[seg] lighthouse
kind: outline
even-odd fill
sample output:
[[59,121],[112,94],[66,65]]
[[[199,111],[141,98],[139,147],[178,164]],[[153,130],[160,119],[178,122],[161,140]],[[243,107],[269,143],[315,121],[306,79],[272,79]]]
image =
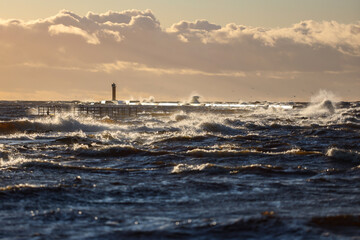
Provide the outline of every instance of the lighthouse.
[[112,101],[116,101],[116,85],[114,82],[112,85]]

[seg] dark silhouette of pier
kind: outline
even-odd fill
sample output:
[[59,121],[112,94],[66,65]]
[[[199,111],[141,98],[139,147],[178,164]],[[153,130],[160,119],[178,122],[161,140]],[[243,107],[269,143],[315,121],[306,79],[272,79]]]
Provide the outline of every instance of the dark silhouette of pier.
[[101,118],[108,117],[112,119],[121,119],[131,117],[135,117],[139,114],[166,115],[178,111],[182,111],[186,113],[193,112],[213,112],[232,113],[237,110],[225,107],[215,107],[212,105],[200,104],[199,100],[199,96],[193,96],[193,97],[190,103],[181,104],[180,102],[162,102],[142,103],[139,101],[128,101],[126,105],[125,102],[116,100],[116,83],[111,84],[112,90],[112,101],[103,101],[96,103],[80,103],[79,101],[65,102],[49,103],[38,106],[38,116],[54,116],[66,113],[71,113],[76,116],[81,116],[97,118]]
[[73,114],[74,116],[87,117],[91,117],[97,119],[108,117],[115,120],[133,117],[136,117],[140,115],[154,115],[158,116],[171,114],[175,112],[182,112],[186,113],[197,112],[207,112],[229,114],[236,112],[245,111],[240,109],[222,108],[216,108],[208,106],[177,105],[140,105],[142,104],[134,105],[130,105],[126,104],[122,105],[102,104],[73,104],[54,104],[38,105],[38,116],[53,116],[65,114]]
[[101,118],[108,117],[112,119],[119,119],[129,117],[133,117],[137,116],[139,109],[137,106],[121,105],[91,105],[83,104],[85,105],[68,104],[54,105],[50,104],[48,105],[44,105],[38,106],[38,116],[53,116],[60,115],[65,113],[69,113],[77,116],[81,116],[97,118]]

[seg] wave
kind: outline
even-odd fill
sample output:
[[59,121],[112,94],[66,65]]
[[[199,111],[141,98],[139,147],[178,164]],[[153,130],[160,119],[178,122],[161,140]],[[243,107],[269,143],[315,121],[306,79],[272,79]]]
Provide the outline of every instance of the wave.
[[[283,233],[287,231],[290,231],[284,222],[271,211],[266,211],[272,214],[263,213],[261,216],[245,217],[238,219],[229,221],[226,223],[220,223],[218,224],[213,222],[206,226],[199,228],[205,228],[204,230],[209,233],[215,234],[219,234],[219,236],[232,236],[231,239],[235,237],[235,239],[256,239],[260,238],[271,239],[276,239],[280,230]],[[236,233],[236,235],[232,234]]]
[[0,168],[5,168],[15,166],[32,160],[25,158],[21,156],[14,156],[10,154],[9,154],[4,158],[0,158]]
[[212,133],[218,133],[226,135],[239,135],[245,133],[241,130],[236,128],[233,128],[224,124],[220,123],[210,122],[203,122],[205,123],[201,123],[200,126],[201,130]]
[[[154,171],[154,168],[131,168],[97,167],[92,167],[81,165],[72,165],[62,164],[57,162],[40,160],[41,159],[29,160],[25,161],[16,162],[17,168],[22,169],[24,168],[29,169],[36,171],[40,170],[57,171],[55,172],[62,171],[67,171],[65,172],[73,171],[74,173],[85,172],[103,173],[120,172],[127,172],[150,171]],[[80,183],[81,179],[77,178],[73,180]],[[13,165],[16,163],[14,162]]]
[[184,163],[174,166],[171,172],[173,174],[180,174],[199,173],[222,174],[227,173],[232,174],[236,174],[240,173],[247,174],[258,174],[262,175],[273,174],[283,174],[308,175],[312,175],[316,174],[316,173],[306,169],[302,168],[286,169],[282,167],[278,166],[267,165],[261,164],[256,164],[240,166],[223,166],[215,164],[210,163],[198,164],[182,164]]
[[87,118],[76,118],[72,116],[63,116],[65,117],[47,118],[31,120],[20,120],[0,122],[0,134],[9,134],[21,132],[27,133],[31,133],[56,132],[73,132],[77,131],[92,132],[97,132],[107,130],[122,129],[117,125],[106,122],[101,121],[97,121],[93,119]]
[[89,157],[99,158],[102,157],[125,157],[134,155],[151,156],[168,155],[171,153],[164,151],[151,151],[143,150],[129,146],[123,146],[121,147],[117,146],[113,146],[111,147],[107,147],[99,149],[94,149],[80,148],[75,151],[76,156]]
[[[58,116],[54,118],[28,119],[21,120],[0,122],[0,134],[8,134],[22,132],[26,134],[33,133],[62,132],[73,132],[80,131],[87,132],[118,131],[141,134],[152,133],[157,133],[180,132],[189,136],[204,134],[235,136],[247,135],[249,130],[259,131],[276,129],[295,130],[302,124],[303,119],[299,118],[299,110],[295,109],[291,111],[272,111],[264,109],[255,109],[247,113],[219,114],[211,113],[190,113],[188,114],[181,112],[171,115],[167,121],[162,118],[145,117],[141,116],[137,119],[125,122],[115,122],[109,119],[97,120],[89,118],[81,118],[69,115],[67,116]],[[340,118],[350,124],[357,124],[358,120],[350,115],[353,114],[349,109],[349,114]],[[331,104],[335,107],[333,101],[326,99],[320,104],[322,109],[327,109],[326,112],[331,112]],[[311,105],[303,111],[315,112],[317,114],[322,111],[310,107],[319,106],[314,103],[316,105]],[[304,121],[304,124],[313,123],[314,119]],[[354,125],[355,129],[358,126]],[[325,101],[331,101],[331,103]]]
[[89,172],[89,171],[94,172],[104,172],[102,171],[111,172],[115,172],[113,171],[120,172],[126,172],[127,170],[119,168],[103,167],[88,167],[81,165],[82,166],[60,164],[56,162],[50,161],[35,160],[31,161],[28,161],[24,163],[23,163],[18,167],[23,168],[33,169],[40,170],[38,169],[57,170],[55,171],[61,170],[65,170],[67,171],[72,170],[76,172],[82,171]]
[[191,156],[198,157],[233,157],[243,155],[251,155],[255,154],[272,155],[321,155],[322,153],[318,151],[308,151],[296,148],[297,149],[292,149],[285,151],[262,151],[258,149],[248,149],[236,150],[230,149],[222,150],[210,149],[212,150],[202,149],[193,149],[186,152],[186,154]]
[[49,186],[37,184],[32,184],[24,183],[26,184],[21,184],[11,185],[0,188],[0,197],[3,198],[9,198],[13,200],[15,198],[24,199],[28,198],[32,196],[36,196],[37,198],[42,195],[40,194],[46,192],[46,197],[45,195],[43,196],[47,198],[47,202],[49,200],[48,195],[50,193],[55,193],[57,194],[62,191],[69,187],[69,185],[60,184],[53,186]]
[[195,157],[232,157],[240,155],[248,155],[253,153],[255,153],[249,150],[230,150],[232,149],[224,150],[215,150],[197,149],[194,149],[187,151],[186,154]]
[[65,137],[60,137],[56,139],[55,140],[56,143],[65,144],[69,145],[72,144],[90,144],[95,142],[100,143],[100,141],[98,141],[95,139],[87,137],[75,136],[63,136]]
[[216,137],[214,136],[207,135],[205,136],[174,136],[168,137],[164,139],[156,141],[156,143],[165,143],[182,142],[201,142],[206,140],[212,137]]
[[[205,218],[198,221],[187,220],[183,221],[176,221],[175,224],[178,225],[176,229],[171,229],[162,227],[154,229],[144,228],[138,228],[130,230],[126,229],[119,231],[112,231],[99,235],[98,238],[105,239],[279,239],[279,233],[286,235],[287,232],[290,237],[294,230],[287,226],[281,218],[274,215],[261,215],[259,216],[243,217],[235,219],[230,219],[218,222],[213,218]],[[112,224],[119,224],[116,222],[109,222]]]
[[332,159],[338,160],[349,161],[360,161],[360,152],[355,151],[336,148],[331,148],[327,150],[326,156]]
[[189,116],[184,113],[177,113],[171,116],[171,120],[178,122],[181,121],[188,119],[189,119]]
[[26,184],[9,185],[4,187],[0,187],[0,192],[7,191],[16,191],[24,189],[30,189],[39,188],[43,188],[46,186],[44,185],[40,185],[30,184],[24,183]]
[[209,163],[205,163],[205,164],[194,165],[186,164],[179,164],[175,166],[171,172],[171,173],[175,174],[187,172],[200,172],[205,170],[209,171],[220,172],[218,171],[222,172],[229,171],[224,167]]

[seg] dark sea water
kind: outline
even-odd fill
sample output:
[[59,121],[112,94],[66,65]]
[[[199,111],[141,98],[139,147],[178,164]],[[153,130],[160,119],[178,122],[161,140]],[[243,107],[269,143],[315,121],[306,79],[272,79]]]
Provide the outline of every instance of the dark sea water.
[[34,117],[36,102],[0,102],[0,239],[360,239],[360,102],[293,103],[293,109],[255,107],[227,113],[187,113],[180,110],[170,115],[148,114],[119,121],[97,120],[66,115],[44,118]]

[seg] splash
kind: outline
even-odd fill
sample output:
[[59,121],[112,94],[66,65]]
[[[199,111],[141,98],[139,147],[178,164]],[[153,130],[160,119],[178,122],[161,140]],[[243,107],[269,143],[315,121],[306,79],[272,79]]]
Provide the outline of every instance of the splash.
[[31,107],[33,108],[30,108],[26,111],[28,115],[37,115],[38,113],[38,109]]
[[150,98],[142,98],[140,101],[143,103],[154,103],[155,101],[155,97],[153,96],[148,97]]
[[302,114],[309,117],[316,117],[329,116],[334,114],[336,110],[335,103],[339,101],[338,99],[332,92],[324,90],[320,90],[318,94],[312,97],[311,100],[310,104],[307,108],[302,111]]
[[200,104],[200,103],[199,99],[202,98],[202,95],[195,91],[192,91],[190,95],[189,95],[187,99],[183,99],[180,101],[181,103],[186,105],[187,104]]
[[200,103],[199,98],[200,100],[200,96],[192,96],[191,100],[190,101],[191,104],[199,104]]

